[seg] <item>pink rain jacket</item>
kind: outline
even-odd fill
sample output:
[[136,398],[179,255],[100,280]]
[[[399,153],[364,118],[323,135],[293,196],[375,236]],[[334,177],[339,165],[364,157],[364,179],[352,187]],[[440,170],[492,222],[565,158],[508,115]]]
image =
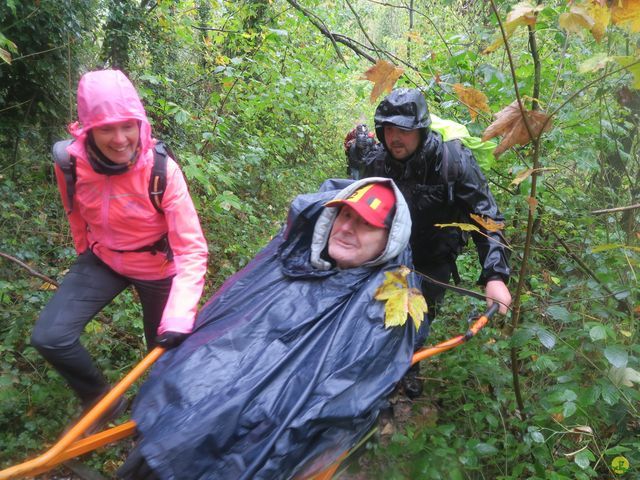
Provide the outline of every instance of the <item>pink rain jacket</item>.
[[[70,125],[70,131],[76,140],[66,150],[76,158],[77,181],[72,214],[68,215],[76,251],[80,254],[90,248],[98,257],[115,271],[124,276],[142,280],[159,280],[175,274],[171,289],[158,332],[172,331],[186,333],[191,332],[203,286],[207,260],[207,246],[184,177],[174,161],[169,158],[167,164],[167,183],[162,202],[163,214],[158,213],[149,199],[148,188],[153,162],[153,140],[145,111],[134,87],[120,71],[108,70],[86,73],[78,85],[78,112],[81,126],[77,123]],[[95,172],[88,161],[85,146],[86,134],[92,127],[134,118],[140,121],[140,156],[128,172],[120,175],[104,175]],[[166,233],[175,258],[169,263],[164,253],[136,252],[131,251],[154,243]],[[56,166],[56,176],[65,210],[69,209],[65,181],[61,170]]]

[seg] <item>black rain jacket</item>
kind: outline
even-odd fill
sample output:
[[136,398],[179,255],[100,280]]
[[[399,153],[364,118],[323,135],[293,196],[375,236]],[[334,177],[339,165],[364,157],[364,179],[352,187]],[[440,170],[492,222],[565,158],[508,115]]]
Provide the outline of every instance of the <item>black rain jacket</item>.
[[[395,160],[380,143],[366,153],[364,177],[385,177],[393,179],[407,200],[413,225],[410,243],[415,267],[423,273],[442,271],[442,266],[448,264],[455,273],[455,259],[467,241],[467,235],[456,227],[439,228],[434,225],[458,222],[475,223],[469,218],[470,213],[483,216],[497,222],[505,221],[488,187],[487,182],[471,151],[458,140],[444,141],[439,133],[427,129],[421,147],[410,157],[402,161]],[[510,273],[507,250],[504,246],[506,241],[500,232],[489,232],[480,225],[476,224],[489,238],[475,232],[471,234],[477,249],[482,269],[478,283],[484,285],[490,279],[501,278],[506,284]],[[447,272],[445,282],[450,276]]]

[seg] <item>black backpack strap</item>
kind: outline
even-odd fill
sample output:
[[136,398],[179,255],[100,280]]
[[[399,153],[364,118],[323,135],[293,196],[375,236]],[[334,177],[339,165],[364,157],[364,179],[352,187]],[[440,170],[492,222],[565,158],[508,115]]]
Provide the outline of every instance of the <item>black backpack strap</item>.
[[75,157],[69,155],[66,149],[74,140],[70,139],[59,141],[53,145],[52,154],[55,164],[57,164],[63,173],[66,185],[68,201],[68,209],[67,214],[71,214],[73,207],[73,201],[75,194],[75,185],[77,180],[76,167],[76,161]]
[[161,214],[163,214],[162,201],[166,188],[167,166],[167,159],[169,155],[168,149],[163,142],[157,142],[154,147],[154,161],[149,183],[148,191],[150,200],[156,210]]
[[444,185],[446,186],[447,192],[447,203],[450,205],[454,203],[455,198],[454,193],[455,183],[458,176],[458,162],[451,158],[450,145],[451,141],[444,141],[442,145],[443,153],[443,157],[441,167],[441,173]]

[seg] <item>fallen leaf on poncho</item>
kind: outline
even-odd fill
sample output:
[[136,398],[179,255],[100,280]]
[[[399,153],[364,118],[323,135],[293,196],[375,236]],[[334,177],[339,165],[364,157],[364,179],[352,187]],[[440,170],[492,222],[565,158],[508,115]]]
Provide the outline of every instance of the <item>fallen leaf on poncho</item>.
[[402,326],[406,323],[407,315],[411,316],[416,330],[419,328],[428,309],[426,302],[420,290],[413,288],[409,288],[408,284],[407,277],[411,270],[405,266],[401,266],[397,271],[385,272],[385,280],[375,292],[374,298],[381,301],[386,301],[385,308],[385,327]]

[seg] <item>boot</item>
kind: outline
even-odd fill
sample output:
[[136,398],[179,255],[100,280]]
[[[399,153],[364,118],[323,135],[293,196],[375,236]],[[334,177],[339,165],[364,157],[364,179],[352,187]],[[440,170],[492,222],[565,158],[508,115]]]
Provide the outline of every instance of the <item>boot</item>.
[[409,369],[401,381],[402,386],[405,394],[409,399],[415,399],[422,395],[424,384],[424,379],[420,377],[420,364],[415,364]]

